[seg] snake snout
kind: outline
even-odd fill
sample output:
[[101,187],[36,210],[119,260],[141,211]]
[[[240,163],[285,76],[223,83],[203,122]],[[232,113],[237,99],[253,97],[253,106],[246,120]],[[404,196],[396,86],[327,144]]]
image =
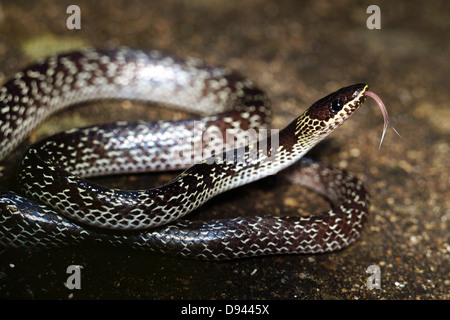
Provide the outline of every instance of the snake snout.
[[363,83],[358,83],[360,84],[356,84],[346,87],[342,88],[336,92],[339,96],[340,99],[344,101],[345,102],[343,103],[356,105],[358,102],[360,103],[364,102],[365,97],[364,93],[368,90],[368,85]]

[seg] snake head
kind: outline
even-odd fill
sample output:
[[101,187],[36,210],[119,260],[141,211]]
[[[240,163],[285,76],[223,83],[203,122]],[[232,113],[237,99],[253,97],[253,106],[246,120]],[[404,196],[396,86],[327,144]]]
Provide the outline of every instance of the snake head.
[[352,113],[358,109],[361,104],[365,101],[365,93],[369,86],[365,84],[357,84],[342,88],[333,93],[330,94],[314,103],[307,111],[306,113],[311,119],[328,122],[331,120],[336,121],[342,119],[342,121],[347,119]]
[[307,128],[313,128],[306,131],[315,132],[311,135],[327,135],[349,118],[362,104],[366,98],[365,92],[367,91],[368,85],[362,83],[360,84],[356,84],[342,88],[333,93],[332,93],[317,101],[306,111],[300,125],[297,128],[302,127],[303,131]]

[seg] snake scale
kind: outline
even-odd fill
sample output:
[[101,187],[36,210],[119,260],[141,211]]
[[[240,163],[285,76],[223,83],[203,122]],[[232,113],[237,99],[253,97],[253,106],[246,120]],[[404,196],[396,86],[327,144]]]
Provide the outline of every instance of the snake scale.
[[[126,48],[109,50],[88,49],[51,56],[15,74],[0,90],[0,159],[4,159],[34,129],[52,114],[70,106],[101,99],[125,99],[155,102],[195,114],[194,119],[178,121],[123,122],[69,130],[38,142],[30,147],[23,159],[18,174],[19,192],[0,191],[0,244],[5,247],[23,248],[29,250],[64,246],[77,243],[98,242],[202,259],[217,260],[274,254],[331,252],[347,247],[358,238],[368,215],[369,197],[363,183],[349,172],[302,158],[310,149],[330,134],[356,111],[370,94],[366,84],[357,84],[343,88],[319,100],[277,134],[240,145],[236,148],[213,153],[199,162],[196,154],[187,152],[192,145],[205,143],[204,136],[191,133],[196,130],[203,132],[212,126],[222,133],[269,129],[271,118],[270,100],[252,81],[229,69],[215,67],[197,59],[172,56],[156,51],[142,51]],[[180,219],[218,194],[276,173],[290,166],[288,178],[326,196],[333,205],[329,211],[310,216],[255,216],[199,221]],[[171,183],[149,190],[125,190],[111,189],[84,179],[93,176],[184,169]],[[210,146],[216,146],[218,141],[208,140]],[[184,160],[173,155],[185,154]]]

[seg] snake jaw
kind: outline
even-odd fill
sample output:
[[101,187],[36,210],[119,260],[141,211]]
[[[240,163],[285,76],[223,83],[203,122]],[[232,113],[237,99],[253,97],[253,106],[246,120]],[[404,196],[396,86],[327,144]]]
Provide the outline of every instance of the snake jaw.
[[305,114],[309,117],[320,121],[331,122],[341,119],[345,120],[355,112],[365,100],[365,93],[368,88],[367,84],[357,84],[342,88],[317,101],[309,108]]
[[317,101],[301,116],[297,120],[296,134],[300,135],[298,140],[305,139],[305,135],[308,135],[316,141],[324,139],[347,120],[364,102],[366,98],[365,93],[369,86],[365,84],[356,84],[342,88],[331,94]]

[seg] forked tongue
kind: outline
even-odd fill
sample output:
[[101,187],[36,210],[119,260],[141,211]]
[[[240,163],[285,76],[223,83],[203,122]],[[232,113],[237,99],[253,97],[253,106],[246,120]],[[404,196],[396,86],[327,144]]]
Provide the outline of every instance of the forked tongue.
[[383,116],[384,122],[384,124],[383,131],[379,147],[380,150],[387,128],[388,124],[401,139],[400,135],[397,131],[392,125],[389,118],[387,110],[384,104],[378,95],[370,91],[365,91],[365,95],[370,97],[375,100],[375,101],[378,105],[379,106]]

